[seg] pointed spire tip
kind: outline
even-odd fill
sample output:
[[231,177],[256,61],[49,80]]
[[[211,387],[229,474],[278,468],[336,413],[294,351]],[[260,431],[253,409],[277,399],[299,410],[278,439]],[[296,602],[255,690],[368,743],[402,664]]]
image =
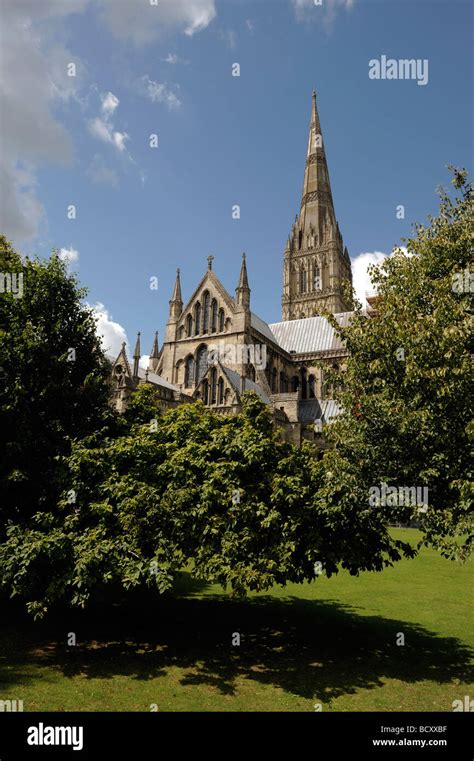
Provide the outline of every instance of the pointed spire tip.
[[177,270],[175,284],[171,300],[171,302],[177,302],[182,303],[181,285],[180,280],[180,269],[178,268]]
[[242,255],[242,261],[238,285],[238,289],[242,288],[249,289],[248,277],[247,273],[246,262],[246,255],[244,252]]

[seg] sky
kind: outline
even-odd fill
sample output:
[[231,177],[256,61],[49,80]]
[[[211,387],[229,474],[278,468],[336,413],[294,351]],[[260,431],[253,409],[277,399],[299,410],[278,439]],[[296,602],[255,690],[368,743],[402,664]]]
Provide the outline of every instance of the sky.
[[[370,289],[366,265],[379,262],[439,208],[436,187],[449,184],[448,163],[472,169],[472,3],[455,0],[401,0],[127,0],[0,0],[0,228],[21,253],[45,257],[56,248],[89,291],[86,301],[95,307],[105,348],[116,354],[123,339],[133,344],[140,329],[143,353],[150,350],[155,329],[162,340],[177,266],[180,270],[185,303],[207,269],[207,256],[214,255],[213,269],[232,296],[237,283],[242,252],[246,252],[253,311],[269,323],[281,320],[283,250],[301,198],[312,90],[316,91],[337,219],[353,263],[354,283],[360,296]],[[409,75],[396,67],[382,79],[384,60],[414,59],[420,68]]]

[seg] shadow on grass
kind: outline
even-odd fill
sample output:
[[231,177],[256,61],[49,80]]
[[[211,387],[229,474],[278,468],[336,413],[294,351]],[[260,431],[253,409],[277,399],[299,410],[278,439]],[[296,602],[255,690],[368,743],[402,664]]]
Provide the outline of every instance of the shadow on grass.
[[[360,616],[356,610],[337,601],[315,601],[289,597],[282,599],[259,597],[244,601],[233,601],[225,596],[179,598],[176,593],[199,594],[206,585],[186,579],[175,590],[175,596],[151,597],[145,594],[130,596],[121,604],[96,607],[86,612],[57,612],[47,621],[35,624],[17,611],[0,636],[0,684],[10,687],[28,683],[38,678],[35,668],[38,664],[55,666],[67,677],[80,674],[84,677],[107,679],[122,674],[141,681],[164,677],[171,666],[185,670],[181,677],[181,685],[209,685],[226,695],[234,695],[237,678],[243,678],[309,699],[316,694],[329,701],[362,688],[376,688],[389,678],[410,683],[427,680],[440,683],[469,681],[470,650],[457,639],[441,637],[413,623],[376,616]],[[70,648],[66,645],[68,632],[76,632],[78,645]],[[232,636],[237,631],[241,637],[241,647],[232,646]],[[405,647],[395,645],[399,631],[405,635]]]

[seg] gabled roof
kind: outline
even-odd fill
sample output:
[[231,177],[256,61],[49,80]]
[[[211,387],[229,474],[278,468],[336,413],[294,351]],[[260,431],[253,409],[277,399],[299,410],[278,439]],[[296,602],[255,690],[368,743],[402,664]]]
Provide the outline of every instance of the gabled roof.
[[[255,391],[261,400],[270,405],[270,399],[260,385],[253,381],[245,377],[244,382],[244,391]],[[222,365],[221,366],[223,371],[233,388],[240,394],[242,390],[241,383],[241,376],[236,372]]]
[[[326,318],[322,316],[315,316],[297,320],[293,320],[270,324],[269,329],[280,346],[288,352],[293,351],[297,354],[312,353],[336,350],[344,350],[344,345],[340,340],[335,331]],[[343,327],[347,327],[354,312],[342,312],[334,315],[338,323]]]
[[[208,375],[213,367],[218,366],[227,379],[232,388],[236,391],[239,398],[242,391],[242,378],[239,373],[226,367],[219,359],[215,364],[209,365],[201,379],[201,382]],[[268,396],[260,385],[246,378],[244,380],[244,391],[254,391],[259,397],[263,401],[267,404],[271,403]],[[195,388],[194,395],[198,392],[198,387]]]
[[123,344],[119,353],[116,357],[108,353],[105,354],[107,360],[111,363],[112,367],[119,363],[120,359],[125,364],[126,372],[129,377],[132,377],[132,372],[125,349],[125,344]]
[[[148,376],[146,375],[146,371],[139,366],[138,371],[138,378],[144,381],[147,377],[148,382],[154,385],[161,386],[170,390],[178,392],[180,391],[179,387],[170,383],[160,376],[152,372],[148,371]],[[117,363],[121,356],[123,357],[127,366],[129,376],[132,377],[132,373],[125,351],[122,349],[117,358],[107,353],[106,358],[111,364],[113,366]]]
[[235,303],[234,301],[213,271],[214,270],[207,270],[203,276],[182,310],[181,319],[189,309],[196,298],[201,288],[208,282],[213,285],[224,300],[228,308],[233,312],[235,311]]

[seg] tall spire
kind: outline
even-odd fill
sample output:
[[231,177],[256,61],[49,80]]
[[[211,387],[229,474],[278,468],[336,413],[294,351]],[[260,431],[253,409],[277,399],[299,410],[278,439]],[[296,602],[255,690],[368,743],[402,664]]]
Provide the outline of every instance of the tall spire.
[[176,272],[176,277],[174,289],[172,296],[172,301],[177,301],[182,303],[182,299],[180,279],[180,269],[178,268]]
[[300,212],[291,228],[290,236],[284,251],[282,313],[283,321],[313,316],[324,310],[336,313],[352,309],[352,302],[345,296],[344,281],[352,282],[351,263],[346,251],[335,215],[326,156],[318,110],[316,93],[312,91],[311,114]]
[[149,368],[152,372],[156,373],[158,365],[159,356],[158,337],[158,331],[156,331],[155,334],[152,349],[149,358]]
[[334,228],[336,223],[328,169],[316,99],[316,92],[312,91],[312,99],[311,120],[310,125],[303,187],[299,223],[299,228],[303,237],[311,232],[311,227],[317,233],[319,240],[325,238],[330,228]]
[[140,332],[137,333],[137,339],[133,356],[134,362],[133,378],[137,378],[138,376],[139,361],[141,356],[140,337]]
[[240,275],[239,279],[238,288],[249,288],[248,277],[246,265],[246,255],[244,252],[242,255],[242,261]]
[[158,359],[159,354],[158,341],[158,331],[156,331],[155,334],[151,353],[150,354],[150,358],[157,359]]
[[239,279],[238,285],[236,289],[236,303],[249,309],[250,301],[250,289],[248,279],[246,264],[246,255],[244,252],[242,255],[242,262]]
[[176,274],[175,284],[173,292],[172,297],[169,303],[170,307],[170,318],[177,320],[180,316],[182,312],[183,307],[183,303],[182,299],[180,277],[180,271],[178,267]]

